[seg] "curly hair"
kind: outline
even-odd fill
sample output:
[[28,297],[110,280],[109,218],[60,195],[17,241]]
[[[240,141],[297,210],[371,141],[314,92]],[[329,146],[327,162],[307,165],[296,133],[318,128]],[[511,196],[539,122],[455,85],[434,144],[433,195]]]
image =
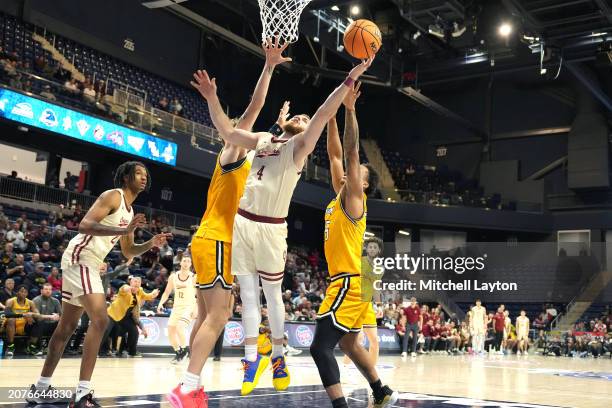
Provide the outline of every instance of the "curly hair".
[[143,167],[147,173],[147,181],[145,189],[147,193],[150,189],[152,181],[150,173],[146,166],[142,162],[134,161],[129,161],[123,163],[116,169],[114,177],[114,184],[115,188],[124,188],[126,184],[125,178],[127,177],[129,181],[133,181],[135,177],[136,169],[137,166]]

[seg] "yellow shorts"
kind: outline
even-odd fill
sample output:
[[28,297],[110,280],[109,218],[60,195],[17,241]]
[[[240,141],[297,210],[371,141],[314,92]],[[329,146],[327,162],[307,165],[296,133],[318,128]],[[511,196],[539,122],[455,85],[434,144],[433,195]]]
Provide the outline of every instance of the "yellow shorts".
[[26,319],[24,318],[16,318],[15,321],[15,325],[16,329],[15,334],[20,336],[24,336],[26,334],[25,330],[27,323]]
[[369,304],[367,311],[367,313],[363,323],[363,327],[366,328],[376,328],[377,326],[376,313],[374,310],[372,302],[368,302]]
[[194,237],[191,244],[191,253],[193,265],[197,274],[196,283],[196,287],[200,289],[207,289],[212,288],[218,281],[224,289],[230,290],[234,281],[234,277],[231,273],[231,243],[220,241],[212,240],[200,237]]
[[368,308],[371,302],[363,302],[361,296],[361,279],[360,275],[340,274],[331,278],[331,282],[326,291],[325,297],[319,309],[317,319],[323,318],[327,316],[331,316],[335,327],[345,332],[359,332],[363,326],[365,320],[368,313]]

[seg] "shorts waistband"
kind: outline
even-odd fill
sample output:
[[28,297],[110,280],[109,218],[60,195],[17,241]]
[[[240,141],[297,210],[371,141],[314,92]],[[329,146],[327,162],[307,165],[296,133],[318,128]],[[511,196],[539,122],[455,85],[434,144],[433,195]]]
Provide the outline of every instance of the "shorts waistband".
[[342,273],[341,273],[330,278],[330,282],[332,282],[341,279],[353,277],[359,277],[362,275],[358,274]]
[[257,215],[244,210],[239,208],[237,213],[245,218],[255,222],[273,224],[281,224],[285,223],[285,218],[277,218]]

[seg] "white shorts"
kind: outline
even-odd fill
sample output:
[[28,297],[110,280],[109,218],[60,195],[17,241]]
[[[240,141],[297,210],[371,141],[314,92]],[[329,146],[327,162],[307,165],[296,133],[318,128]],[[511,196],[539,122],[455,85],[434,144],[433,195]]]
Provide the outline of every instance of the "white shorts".
[[169,319],[168,324],[170,326],[175,326],[180,323],[188,325],[191,323],[191,316],[194,306],[180,306],[172,309]]
[[273,282],[283,280],[287,251],[287,224],[272,224],[252,221],[242,216],[237,214],[234,221],[232,243],[232,258],[231,263],[233,275],[246,275],[258,273],[263,280]]
[[522,332],[518,332],[517,335],[517,340],[528,340],[528,333]]
[[62,300],[76,306],[81,306],[80,297],[87,294],[99,293],[104,295],[104,290],[99,271],[99,265],[71,264],[62,264]]

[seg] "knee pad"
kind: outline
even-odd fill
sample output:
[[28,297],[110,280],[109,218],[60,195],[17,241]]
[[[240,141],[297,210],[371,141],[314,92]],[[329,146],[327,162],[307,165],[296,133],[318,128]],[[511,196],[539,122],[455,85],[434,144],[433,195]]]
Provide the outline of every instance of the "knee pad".
[[268,318],[273,339],[279,339],[284,337],[284,331],[285,311],[284,304],[282,299],[281,282],[272,283],[262,280],[262,286],[266,300],[266,303],[268,311]]

